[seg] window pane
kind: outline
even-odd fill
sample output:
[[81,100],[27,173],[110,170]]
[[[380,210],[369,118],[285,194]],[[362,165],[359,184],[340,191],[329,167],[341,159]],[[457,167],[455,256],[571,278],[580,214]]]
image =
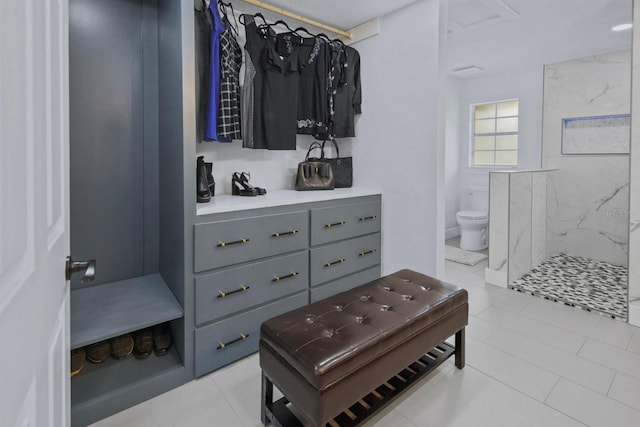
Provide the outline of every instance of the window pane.
[[485,104],[481,105],[476,105],[475,108],[475,117],[476,119],[487,118],[491,118],[495,117],[495,112],[496,104]]
[[493,165],[494,163],[494,151],[477,151],[475,152],[474,153],[474,164],[479,165]]
[[496,151],[496,165],[502,165],[517,166],[517,151]]
[[497,104],[497,116],[500,117],[514,116],[518,116],[518,101],[507,101],[509,102],[504,102]]
[[474,150],[492,150],[495,148],[494,141],[494,136],[477,136],[475,137],[474,138]]
[[518,145],[518,135],[497,135],[496,138],[496,149],[506,149],[513,150],[517,149]]
[[475,122],[475,126],[474,133],[476,134],[491,133],[495,133],[495,120],[493,119],[485,119],[481,120],[476,120]]
[[508,166],[517,166],[519,111],[519,100],[514,100],[473,105],[472,134],[471,148],[472,152],[472,164],[480,166],[491,166],[495,165]]
[[517,132],[518,130],[518,118],[502,118],[497,120],[497,132]]

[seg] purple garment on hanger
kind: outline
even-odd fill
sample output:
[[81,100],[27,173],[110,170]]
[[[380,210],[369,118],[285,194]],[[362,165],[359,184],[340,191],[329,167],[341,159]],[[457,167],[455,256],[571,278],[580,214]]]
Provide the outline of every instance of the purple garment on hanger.
[[218,10],[217,2],[211,1],[208,8],[211,15],[212,28],[211,35],[211,59],[210,74],[209,103],[207,113],[207,120],[205,132],[205,139],[210,140],[216,140],[220,142],[231,142],[231,139],[219,138],[217,135],[217,121],[220,98],[220,35],[225,29]]

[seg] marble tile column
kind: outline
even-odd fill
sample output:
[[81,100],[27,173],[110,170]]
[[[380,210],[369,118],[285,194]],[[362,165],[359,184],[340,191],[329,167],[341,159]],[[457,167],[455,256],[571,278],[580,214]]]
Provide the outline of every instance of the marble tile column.
[[490,172],[489,254],[489,265],[485,272],[486,283],[506,287],[541,263],[546,258],[547,212],[547,182],[550,171],[546,170],[514,170],[516,171]]

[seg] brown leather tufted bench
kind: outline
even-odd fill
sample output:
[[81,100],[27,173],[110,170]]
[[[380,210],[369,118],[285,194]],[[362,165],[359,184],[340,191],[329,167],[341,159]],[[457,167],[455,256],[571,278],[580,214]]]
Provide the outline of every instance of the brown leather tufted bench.
[[[268,320],[262,324],[259,349],[262,372],[262,423],[272,422],[277,425],[301,424],[287,409],[286,402],[291,402],[298,417],[314,426],[320,426],[332,420],[353,425],[375,412],[416,379],[455,354],[455,365],[462,370],[464,366],[464,329],[468,322],[468,296],[466,290],[410,270],[404,270]],[[273,383],[285,397],[273,403]],[[455,348],[443,341],[455,334]]]

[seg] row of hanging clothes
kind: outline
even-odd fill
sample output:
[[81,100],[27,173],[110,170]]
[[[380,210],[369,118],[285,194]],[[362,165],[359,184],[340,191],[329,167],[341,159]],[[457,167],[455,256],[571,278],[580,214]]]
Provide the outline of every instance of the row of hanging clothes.
[[231,4],[217,1],[196,0],[197,113],[198,141],[229,142],[234,139],[241,139],[244,148],[279,150],[296,150],[296,134],[310,135],[320,140],[355,136],[354,116],[361,113],[360,57],[357,50],[323,34],[315,34],[302,27],[292,29],[282,19],[270,24],[260,12],[254,15],[242,14],[237,20]]

